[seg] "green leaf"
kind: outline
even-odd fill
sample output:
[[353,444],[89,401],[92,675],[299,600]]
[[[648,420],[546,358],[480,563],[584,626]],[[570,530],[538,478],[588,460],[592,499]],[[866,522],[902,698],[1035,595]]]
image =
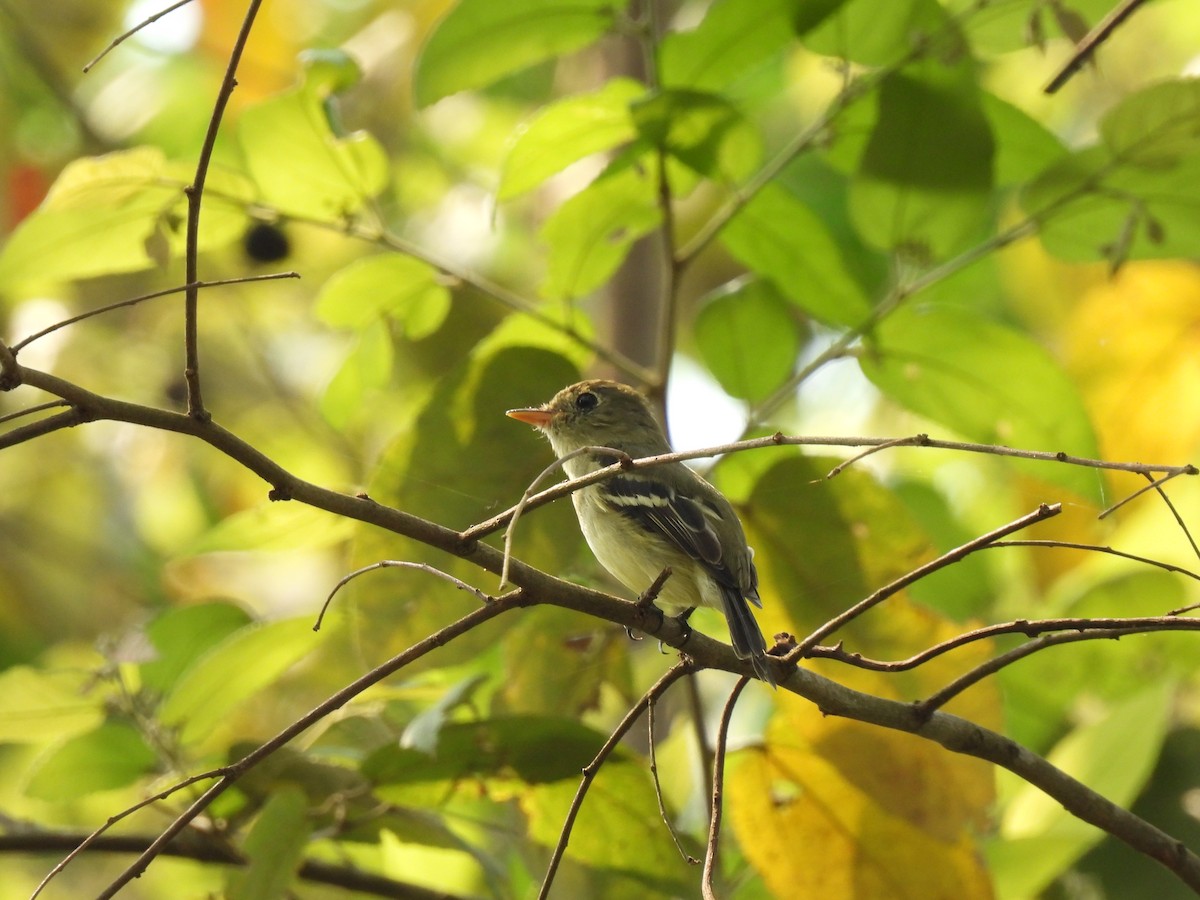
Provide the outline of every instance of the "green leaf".
[[951,59],[964,51],[964,41],[949,17],[937,0],[892,0],[884,4],[875,0],[851,0],[839,4],[822,0],[807,15],[801,7],[803,20],[815,26],[805,38],[804,44],[814,52],[848,59],[869,66],[894,66],[914,53],[919,46],[927,54]]
[[[183,245],[187,207],[184,189],[195,173],[167,161],[161,151],[147,146],[74,161],[66,166],[42,204],[20,224],[0,253],[0,290],[11,291],[18,288],[146,269],[163,261],[167,252],[179,253]],[[246,217],[239,204],[251,196],[248,184],[236,175],[214,168],[209,177],[210,194],[205,197],[206,214],[201,217],[200,247],[207,250],[236,238],[244,228]]]
[[[606,887],[602,895],[606,897],[647,897],[647,887],[668,896],[694,896],[695,871],[682,864],[658,813],[652,782],[644,764],[608,760],[588,791],[587,802],[579,813],[566,852],[570,858],[583,865],[621,878],[616,884]],[[548,847],[556,843],[577,787],[577,778],[559,783],[541,786],[521,797],[521,805],[529,819],[530,837]],[[626,880],[631,879],[643,886],[638,890]]]
[[290,889],[311,833],[307,812],[307,799],[299,788],[285,787],[272,794],[248,834],[242,848],[248,863],[231,875],[228,893],[229,900],[270,900],[291,896]]
[[994,164],[996,186],[1006,186],[1024,183],[1067,155],[1067,151],[1059,139],[1040,123],[1023,111],[990,93],[982,93],[982,110],[987,119],[996,143]]
[[1070,261],[1108,260],[1114,267],[1129,259],[1191,257],[1200,235],[1200,129],[1195,126],[1196,109],[1200,106],[1200,91],[1193,81],[1158,84],[1126,99],[1100,121],[1103,143],[1080,151],[1052,165],[1030,184],[1020,199],[1025,210],[1041,219],[1040,237],[1049,251]]
[[91,730],[103,721],[102,697],[89,698],[84,691],[93,676],[82,669],[63,671],[44,671],[27,666],[13,666],[0,674],[0,742],[24,743],[40,741],[49,738],[59,739]]
[[[1094,457],[1098,455],[1095,436],[1082,400],[1076,388],[1046,351],[1026,336],[961,307],[915,304],[903,307],[885,319],[868,338],[867,352],[859,359],[865,375],[892,400],[975,441]],[[1012,463],[1041,478],[1067,488],[1084,497],[1099,500],[1101,486],[1095,473],[1077,468],[1016,460]]]
[[363,327],[353,348],[322,394],[319,408],[328,422],[340,429],[345,429],[364,409],[365,400],[369,392],[387,384],[393,368],[394,350],[392,338],[384,322],[377,321]]
[[483,675],[472,675],[450,687],[436,703],[413,718],[406,727],[400,739],[401,748],[418,750],[431,756],[436,755],[440,733],[447,722],[449,714],[458,707],[470,703],[473,694],[486,679]]
[[503,163],[497,195],[499,200],[506,200],[539,186],[547,178],[586,156],[616,147],[633,140],[637,135],[630,113],[630,104],[645,93],[645,85],[629,78],[613,78],[598,91],[566,98],[544,107],[516,136]]
[[736,284],[709,300],[699,313],[695,325],[695,340],[705,363],[727,393],[753,402],[764,399],[791,374],[800,348],[800,338],[795,317],[786,300],[769,281],[751,280]]
[[710,7],[700,25],[689,31],[668,33],[658,46],[660,80],[664,86],[699,90],[722,91],[741,77],[776,58],[794,38],[792,30],[793,7],[808,5],[791,0],[765,0],[752,4],[730,0],[720,0]]
[[1200,153],[1200,80],[1188,79],[1157,84],[1126,97],[1104,116],[1100,124],[1101,137],[1114,156],[1125,164],[1149,168],[1173,165]]
[[994,146],[989,124],[981,109],[971,73],[965,68],[949,70],[934,61],[888,76],[881,85],[878,99],[879,113],[850,190],[850,210],[858,231],[867,241],[883,249],[914,251],[922,258],[944,258],[975,242],[990,212]]
[[[436,755],[430,756],[422,750],[393,746],[384,747],[371,754],[362,767],[363,774],[377,783],[394,785],[455,779],[470,776],[518,778],[527,783],[534,784],[575,778],[598,751],[605,739],[604,735],[571,719],[532,715],[505,717],[478,722],[445,724],[439,733]],[[548,755],[546,747],[554,747],[554,753]]]
[[838,247],[828,233],[819,217],[793,194],[781,185],[769,183],[725,226],[720,235],[722,242],[736,258],[757,274],[772,281],[779,290],[799,307],[823,322],[851,326],[861,323],[870,314],[870,307],[861,289],[846,269]]
[[440,283],[437,270],[424,261],[400,254],[384,254],[356,260],[329,278],[318,295],[315,306],[316,316],[331,327],[361,329],[385,316],[399,323],[404,334],[414,340],[428,336],[440,327],[450,310],[450,295],[446,287]]
[[761,140],[757,131],[732,104],[715,94],[695,90],[670,89],[657,92],[632,105],[635,126],[644,140],[666,152],[701,176],[733,184],[743,181],[757,169],[762,157]]
[[143,685],[152,690],[163,694],[174,685],[181,674],[201,655],[251,621],[247,612],[240,607],[227,603],[206,603],[166,610],[146,627],[146,633],[157,653],[156,658],[139,666]]
[[185,744],[203,741],[219,725],[223,723],[237,706],[273,683],[299,659],[311,651],[317,638],[313,633],[311,616],[261,625],[253,624],[241,629],[202,655],[179,679],[162,704],[160,718],[164,725],[180,727],[180,741]]
[[599,38],[612,27],[620,1],[612,0],[461,0],[437,26],[421,52],[414,75],[417,104],[423,107],[458,91],[486,86],[507,75],[536,63],[583,47]]
[[76,800],[88,794],[126,786],[153,769],[157,761],[155,754],[132,727],[108,721],[95,730],[68,740],[41,761],[32,774],[25,790],[28,796],[52,802]]
[[[1112,707],[1106,717],[1075,729],[1047,755],[1047,760],[1119,806],[1129,807],[1149,778],[1170,725],[1174,680],[1157,682],[1131,698]],[[1035,896],[1103,837],[1105,833],[1064,810],[1061,803],[1032,786],[1021,783],[1004,811],[999,836],[986,848],[989,863],[997,881],[998,896],[1004,900]]]
[[238,123],[238,137],[249,173],[258,187],[263,200],[283,213],[334,221],[356,213],[387,184],[389,166],[386,153],[376,139],[362,130],[344,135],[334,119],[332,89],[342,82],[320,67],[315,67],[300,86],[245,110]]
[[241,510],[228,516],[199,537],[182,555],[189,556],[215,552],[294,551],[326,548],[349,537],[354,523],[305,504],[269,502]]
[[600,286],[612,275],[624,260],[634,242],[657,227],[661,219],[653,177],[644,170],[633,166],[625,166],[603,174],[590,185],[564,203],[543,226],[541,236],[549,246],[549,270],[541,291],[549,299],[560,299],[581,296]]

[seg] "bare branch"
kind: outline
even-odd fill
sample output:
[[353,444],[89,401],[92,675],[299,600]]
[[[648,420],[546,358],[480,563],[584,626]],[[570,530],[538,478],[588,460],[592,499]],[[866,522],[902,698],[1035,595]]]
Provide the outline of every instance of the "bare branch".
[[112,40],[103,50],[83,67],[82,72],[87,73],[107,55],[125,41],[141,30],[192,1],[193,0],[178,0],[175,3],[143,20],[136,25]]
[[113,897],[132,880],[140,876],[163,849],[218,797],[248,771],[316,723],[329,715],[373,685],[483,623],[526,602],[517,592],[482,606],[425,638],[336,692],[308,713],[291,723],[272,738],[225,769],[219,781],[207,790],[167,826],[145,851],[97,896],[102,900]]
[[191,284],[180,285],[103,306],[60,321],[25,338],[13,345],[12,349],[14,354],[33,342],[54,332],[89,318],[118,309],[135,305],[149,300],[187,291],[191,289],[200,289],[237,284],[301,277],[295,272],[278,273],[196,282]]
[[0,435],[0,450],[26,442],[66,428],[73,427],[87,420],[78,410],[73,408],[65,411],[8,431]]
[[1046,94],[1056,93],[1082,66],[1128,17],[1140,7],[1145,0],[1123,0],[1108,13],[1077,45],[1071,57],[1043,89]]
[[648,761],[650,773],[654,786],[660,816],[676,848],[685,862],[691,865],[697,865],[700,861],[688,853],[683,846],[667,811],[659,777],[656,757],[655,714],[657,699],[647,704]]
[[738,698],[751,679],[744,675],[737,681],[724,707],[718,729],[716,746],[714,750],[712,788],[709,831],[704,862],[702,885],[702,895],[705,900],[717,900],[714,888],[714,879],[718,850],[723,802],[723,784],[729,726]]
[[675,681],[691,671],[692,665],[685,658],[668,670],[631,708],[610,735],[595,757],[583,770],[583,776],[569,809],[538,894],[538,900],[546,900],[569,841],[575,820],[591,785],[604,762],[648,706],[657,701]]
[[335,595],[347,584],[361,575],[383,568],[403,568],[422,571],[448,581],[459,589],[473,594],[484,603],[493,602],[495,598],[462,580],[427,563],[397,560],[381,560],[353,571],[342,577],[331,590],[321,608],[313,628],[314,632],[319,631],[327,610]]
[[36,405],[7,414],[0,417],[0,424],[9,422],[26,416],[31,415],[51,409],[69,406],[65,401],[57,400]]
[[958,561],[972,553],[1016,531],[1057,515],[1061,512],[1061,504],[1042,504],[1034,511],[962,545],[915,569],[881,588],[818,628],[796,646],[784,659],[789,662],[796,662],[823,639],[884,600],[921,578]]

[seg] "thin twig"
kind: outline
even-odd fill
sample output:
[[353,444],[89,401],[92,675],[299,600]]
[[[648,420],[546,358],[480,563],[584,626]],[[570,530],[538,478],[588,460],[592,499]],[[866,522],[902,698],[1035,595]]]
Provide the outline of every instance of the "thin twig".
[[199,156],[193,182],[185,191],[188,203],[185,251],[185,361],[184,377],[187,390],[187,410],[190,417],[200,420],[208,420],[209,416],[204,407],[201,390],[199,362],[198,317],[199,272],[198,268],[199,230],[204,189],[213,152],[225,109],[236,86],[236,73],[262,0],[249,0],[247,10],[232,49],[222,82],[215,101]]
[[1056,93],[1082,66],[1127,18],[1140,7],[1145,0],[1123,0],[1112,10],[1086,35],[1080,40],[1070,58],[1044,88],[1046,94]]
[[1165,478],[1155,481],[1148,472],[1142,472],[1143,476],[1149,481],[1171,513],[1180,528],[1184,534],[1195,555],[1200,559],[1200,549],[1184,519],[1166,493],[1161,487],[1161,483],[1166,480]]
[[162,10],[148,17],[114,39],[96,56],[83,67],[82,72],[87,73],[107,55],[125,41],[141,30],[192,1],[190,0],[178,0],[176,2]]
[[335,693],[308,713],[291,723],[272,738],[228,767],[228,771],[211,787],[170,823],[147,849],[98,895],[99,900],[108,900],[145,871],[166,845],[248,770],[277,751],[317,722],[325,718],[370,687],[399,670],[491,619],[522,604],[522,597],[518,594],[511,594],[479,607],[451,624],[430,635]]
[[1143,486],[1100,512],[1096,518],[1105,519],[1133,500],[1150,491],[1156,490],[1162,484],[1180,475],[1189,474],[1187,471],[1172,471],[1161,478],[1156,479],[1147,475],[1149,484]]
[[60,413],[10,430],[0,435],[0,450],[26,442],[66,428],[74,427],[87,420],[77,408],[71,408]]
[[[791,436],[778,432],[768,436],[743,440],[710,447],[622,461],[571,480],[562,482],[524,500],[519,506],[523,512],[538,507],[621,472],[775,446],[872,447],[883,445],[890,447],[915,447],[956,451],[1048,462],[1090,468],[1146,474],[1155,473],[1193,475],[1200,473],[1194,465],[1164,465],[1135,462],[1116,462],[1077,456],[1061,452],[1027,450],[997,445],[934,439],[922,434],[899,438]],[[514,506],[459,533],[459,539],[466,545],[506,526],[518,507]]]
[[165,799],[177,792],[198,782],[221,777],[227,773],[229,767],[223,767],[190,776],[151,796],[143,799],[109,818],[104,824],[77,843],[64,858],[52,868],[36,887],[30,896],[30,900],[35,900],[50,882],[55,877],[78,856],[93,847],[110,828],[134,813],[148,806]]
[[713,765],[710,824],[703,869],[702,894],[704,900],[717,900],[714,883],[722,815],[722,802],[724,771],[727,752],[728,733],[733,712],[740,694],[750,681],[749,676],[741,676],[735,685],[724,707],[718,730]]
[[0,424],[1,424],[51,409],[69,406],[64,400],[55,400],[39,404],[4,415],[0,416]]
[[809,649],[808,657],[836,660],[865,670],[895,673],[914,669],[937,657],[969,644],[1008,634],[1021,634],[1031,638],[1050,632],[1102,632],[1101,637],[1112,637],[1109,633],[1138,634],[1159,631],[1200,631],[1200,619],[1184,618],[1181,614],[1190,610],[1171,610],[1166,616],[1153,617],[1101,618],[1083,619],[1073,618],[1038,620],[1018,620],[984,626],[955,636],[904,659],[889,661],[872,659],[846,650],[840,643],[832,647],[819,646]]
[[[905,446],[909,439],[903,438],[898,439],[871,447],[841,462],[826,473],[823,480],[830,480],[838,476],[841,472],[865,458],[878,452],[900,446]],[[916,435],[918,439],[928,440],[928,435]]]
[[658,772],[656,756],[655,717],[656,702],[652,701],[647,706],[648,758],[650,774],[654,785],[656,798],[660,816],[677,850],[685,862],[691,865],[697,865],[700,861],[685,850],[667,811]]
[[648,706],[662,696],[673,683],[692,669],[690,660],[684,659],[666,671],[663,675],[630,709],[613,731],[593,759],[583,770],[583,776],[569,809],[537,896],[538,900],[546,900],[558,868],[567,848],[574,823],[589,789],[604,762]]
[[787,654],[785,661],[797,662],[823,639],[881,602],[919,579],[956,562],[970,554],[1010,534],[1057,515],[1061,512],[1061,504],[1041,504],[1036,510],[961,545],[889,583],[816,629]]
[[1057,540],[1029,540],[998,541],[983,550],[995,547],[1012,547],[1021,546],[1074,549],[1107,554],[1152,566],[1174,573],[1180,574],[1195,580],[1200,580],[1200,574],[1171,563],[1119,550],[1109,546]]
[[84,320],[104,313],[138,304],[145,301],[186,291],[190,289],[200,289],[244,283],[301,277],[296,271],[196,282],[192,284],[179,285],[99,307],[60,321],[25,338],[13,345],[12,349],[15,354],[29,344],[56,331]]
[[397,560],[381,560],[353,571],[342,577],[332,589],[323,604],[313,627],[314,632],[319,631],[328,608],[334,597],[345,585],[362,575],[381,568],[402,568],[426,572],[449,582],[459,589],[474,594],[477,598],[486,603],[493,602],[496,598],[452,575],[427,563]]
[[[589,454],[605,454],[619,459],[618,468],[630,460],[626,453],[608,447],[588,446],[571,452],[553,462],[542,470],[527,487],[520,500],[512,510],[504,536],[504,561],[500,577],[500,590],[504,589],[508,582],[509,565],[512,544],[518,519],[534,495],[533,492],[540,483],[551,474],[564,466],[567,461]],[[471,541],[476,539],[464,532],[463,541]]]

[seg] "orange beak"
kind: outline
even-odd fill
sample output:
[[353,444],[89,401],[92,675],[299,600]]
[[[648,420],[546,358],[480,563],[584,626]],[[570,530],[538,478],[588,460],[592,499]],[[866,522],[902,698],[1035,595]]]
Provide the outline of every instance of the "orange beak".
[[540,408],[521,408],[506,411],[506,415],[517,420],[541,429],[546,428],[551,420],[553,415],[552,413]]

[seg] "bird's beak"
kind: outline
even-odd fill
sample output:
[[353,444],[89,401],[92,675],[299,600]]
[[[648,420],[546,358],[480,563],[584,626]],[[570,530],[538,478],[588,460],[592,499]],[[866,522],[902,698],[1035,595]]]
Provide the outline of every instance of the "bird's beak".
[[552,418],[552,413],[542,408],[519,408],[506,411],[507,416],[540,429],[545,429],[549,424]]

